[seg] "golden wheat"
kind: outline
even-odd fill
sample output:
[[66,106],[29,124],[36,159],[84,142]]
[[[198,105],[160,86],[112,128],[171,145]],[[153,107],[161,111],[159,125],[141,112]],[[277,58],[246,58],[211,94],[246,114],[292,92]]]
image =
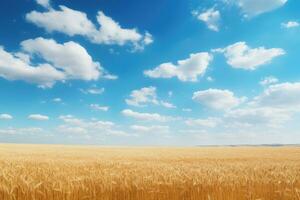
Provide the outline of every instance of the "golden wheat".
[[300,200],[300,148],[292,147],[269,148],[265,147],[234,147],[198,148],[156,148],[152,147],[136,148],[97,147],[46,145],[22,145],[0,144],[0,200],[86,200],[108,200],[112,199],[119,200],[188,200],[192,199],[199,200],[203,199],[214,200],[241,200],[246,199],[277,200]]

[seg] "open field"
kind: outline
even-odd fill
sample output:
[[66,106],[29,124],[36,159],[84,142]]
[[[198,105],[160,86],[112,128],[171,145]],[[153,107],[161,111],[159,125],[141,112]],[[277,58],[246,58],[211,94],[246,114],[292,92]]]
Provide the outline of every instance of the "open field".
[[168,199],[172,200],[207,199],[237,200],[250,199],[283,200],[294,199],[300,200],[300,148],[294,147],[221,147],[177,148],[157,148],[151,147],[135,148],[80,146],[36,145],[24,145],[0,144],[0,200],[12,199],[25,200],[31,199],[40,200],[90,199],[143,200],[159,200]]

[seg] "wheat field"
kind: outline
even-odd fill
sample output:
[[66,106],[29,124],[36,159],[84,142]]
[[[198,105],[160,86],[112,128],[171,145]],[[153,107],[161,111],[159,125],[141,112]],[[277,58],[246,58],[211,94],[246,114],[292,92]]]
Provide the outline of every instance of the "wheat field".
[[241,200],[245,199],[280,200],[300,199],[300,148],[294,147],[219,147],[179,148],[147,147],[107,147],[85,146],[35,145],[0,144],[0,200],[85,200],[108,200],[112,199],[121,200],[188,200],[192,199],[199,200],[203,199],[212,200]]

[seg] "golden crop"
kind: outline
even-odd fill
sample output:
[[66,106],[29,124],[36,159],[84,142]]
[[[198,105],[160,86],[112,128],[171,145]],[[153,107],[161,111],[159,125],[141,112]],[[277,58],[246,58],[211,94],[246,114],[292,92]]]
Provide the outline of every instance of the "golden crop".
[[205,199],[210,200],[241,200],[246,199],[277,200],[300,200],[300,148],[294,147],[280,147],[276,148],[266,147],[235,147],[191,148],[135,147],[112,147],[41,145],[18,145],[0,144],[0,200],[82,200],[87,199],[98,200],[107,200],[111,199],[120,200],[188,200],[192,199],[197,200]]

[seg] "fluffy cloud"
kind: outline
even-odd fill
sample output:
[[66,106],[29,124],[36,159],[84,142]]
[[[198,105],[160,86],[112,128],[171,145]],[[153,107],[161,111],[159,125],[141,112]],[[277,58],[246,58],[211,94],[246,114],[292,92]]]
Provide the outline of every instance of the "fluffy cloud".
[[300,109],[300,82],[291,83],[287,82],[288,83],[283,83],[272,85],[265,89],[263,93],[255,98],[253,102],[254,105],[274,107],[288,109],[294,109],[292,110]]
[[107,106],[101,106],[97,104],[90,104],[90,108],[94,110],[103,111],[108,111],[109,109],[109,107]]
[[92,42],[98,44],[112,44],[123,45],[127,43],[131,43],[136,50],[140,50],[144,48],[144,46],[149,44],[153,42],[151,34],[147,32],[144,34],[139,33],[136,29],[126,29],[121,27],[118,22],[107,16],[101,11],[99,11],[97,17],[97,21],[100,27],[99,28],[88,19],[86,13],[79,11],[71,9],[65,6],[59,6],[59,10],[51,9],[45,12],[32,11],[26,15],[27,21],[33,23],[39,27],[46,29],[46,31],[51,32],[55,31],[64,33],[70,36],[79,35],[83,36],[87,38]]
[[204,22],[210,30],[215,31],[219,31],[219,27],[220,13],[219,11],[214,9],[215,8],[211,8],[202,13],[197,12],[199,11],[195,11],[194,10],[193,15],[197,17],[197,19]]
[[0,114],[0,120],[9,120],[14,119],[12,118],[14,117],[9,114]]
[[279,82],[278,81],[278,79],[277,78],[272,76],[267,76],[269,77],[266,77],[262,80],[260,81],[260,85],[265,86]]
[[[23,52],[14,54],[6,51],[0,46],[0,76],[9,80],[23,80],[30,83],[34,83],[44,88],[53,86],[58,81],[62,81],[70,79],[89,80],[96,80],[100,77],[105,78],[110,75],[102,68],[99,62],[94,62],[91,57],[83,47],[77,43],[71,41],[63,44],[62,45],[51,39],[38,38],[22,41],[21,45]],[[37,57],[46,63],[35,65],[31,64],[31,58],[35,58]]]
[[227,60],[227,63],[234,68],[238,68],[248,70],[254,70],[263,65],[268,63],[274,58],[285,54],[285,51],[283,49],[277,48],[266,49],[265,47],[251,48],[244,42],[237,42],[237,43],[230,45],[227,47],[223,49],[216,49],[212,51],[214,52],[218,52],[223,53]]
[[122,111],[122,113],[124,116],[133,118],[139,120],[148,121],[152,121],[165,122],[175,119],[169,116],[164,116],[157,113],[142,113],[133,111],[129,109],[126,109]]
[[85,136],[92,135],[98,135],[96,134],[105,135],[126,136],[129,136],[126,132],[116,129],[117,128],[115,124],[113,122],[109,121],[91,120],[87,120],[79,119],[71,115],[63,115],[59,117],[64,123],[65,124],[60,125],[57,129],[60,133],[74,135],[87,135]]
[[71,79],[94,80],[98,79],[101,74],[103,70],[98,62],[94,62],[91,57],[86,50],[86,49],[77,43],[71,41],[63,44],[59,44],[55,41],[51,39],[37,38],[35,39],[26,40],[21,43],[23,50],[29,53],[40,56],[46,61],[50,63],[60,70],[63,71],[66,77]]
[[289,21],[285,23],[280,24],[282,25],[281,26],[288,29],[289,28],[294,28],[299,26],[300,24],[298,22],[294,21]]
[[206,119],[189,119],[185,121],[185,124],[189,126],[204,127],[213,128],[217,126],[221,121],[220,119],[216,118],[208,118]]
[[126,99],[125,100],[128,105],[137,106],[144,106],[148,103],[154,104],[158,105],[159,103],[157,99],[156,88],[152,86],[148,87],[145,87],[138,90],[133,90],[130,95],[130,98]]
[[66,79],[65,74],[49,64],[40,64],[35,66],[29,63],[28,63],[14,55],[4,50],[3,47],[0,47],[0,76],[8,80],[22,80],[31,83],[37,84],[41,87],[52,87],[56,81],[61,81]]
[[94,24],[88,19],[86,14],[82,12],[70,9],[65,6],[59,6],[60,10],[51,9],[47,11],[43,12],[33,11],[27,14],[26,13],[26,18],[29,22],[33,23],[39,27],[46,29],[46,31],[51,32],[55,31],[62,32],[70,36],[78,35],[82,35],[86,36],[95,30]]
[[161,105],[162,106],[168,108],[176,108],[176,106],[171,103],[162,100],[158,100],[156,87],[150,86],[149,87],[145,87],[138,90],[133,90],[130,95],[130,98],[126,99],[125,100],[125,101],[128,105],[140,107],[147,106],[147,104]]
[[40,121],[45,121],[49,120],[49,117],[45,115],[37,114],[32,114],[28,116],[28,119]]
[[193,95],[192,99],[197,102],[207,107],[219,110],[227,110],[237,106],[241,104],[245,99],[244,97],[242,98],[235,97],[233,92],[227,90],[211,89],[207,89],[209,90],[198,91],[193,93]]
[[144,71],[144,74],[149,77],[154,78],[168,78],[177,77],[179,80],[184,81],[197,81],[198,77],[199,76],[204,75],[209,64],[212,61],[213,57],[209,53],[203,52],[202,53],[190,54],[190,57],[184,60],[180,60],[175,64],[168,62],[170,63],[165,63],[161,64],[152,70],[148,70]]
[[263,13],[268,12],[283,6],[287,1],[287,0],[244,0],[225,0],[226,2],[230,2],[235,4],[239,7],[240,7],[246,18],[247,17],[251,17],[256,16]]

